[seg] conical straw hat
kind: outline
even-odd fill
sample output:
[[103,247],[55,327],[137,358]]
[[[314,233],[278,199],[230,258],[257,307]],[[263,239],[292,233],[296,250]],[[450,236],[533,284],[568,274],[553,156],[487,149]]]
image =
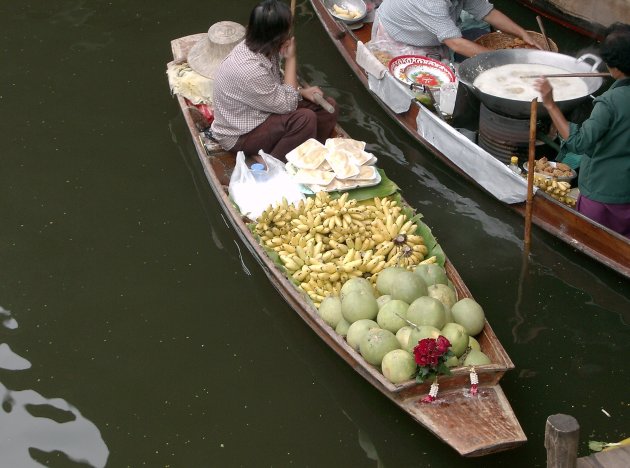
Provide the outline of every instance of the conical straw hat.
[[194,71],[208,78],[213,78],[215,70],[219,64],[228,54],[245,36],[245,28],[240,24],[230,21],[222,21],[212,25],[208,31],[207,35],[193,46],[188,53],[187,62]]

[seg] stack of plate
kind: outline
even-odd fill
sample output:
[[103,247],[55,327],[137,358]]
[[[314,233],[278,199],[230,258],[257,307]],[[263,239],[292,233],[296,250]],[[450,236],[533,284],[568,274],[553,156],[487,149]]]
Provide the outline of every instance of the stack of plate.
[[313,192],[345,190],[376,185],[380,182],[381,178],[375,166],[376,159],[372,154],[365,151],[365,142],[355,140],[347,138],[332,138],[327,140],[325,146],[314,139],[310,139],[287,154],[287,170],[292,176],[295,181],[305,186]]

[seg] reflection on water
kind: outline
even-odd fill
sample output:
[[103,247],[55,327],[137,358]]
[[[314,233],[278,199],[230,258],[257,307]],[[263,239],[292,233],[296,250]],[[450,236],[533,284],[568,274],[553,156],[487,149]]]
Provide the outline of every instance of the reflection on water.
[[[48,454],[56,454],[70,461],[85,464],[96,468],[105,467],[108,457],[109,451],[102,438],[99,430],[94,424],[83,417],[79,410],[60,398],[47,398],[33,390],[11,390],[0,382],[0,398],[2,407],[0,411],[0,449],[3,467],[18,467],[41,466],[36,460],[43,462]],[[15,371],[30,369],[31,363],[11,350],[9,344],[0,342],[0,369]],[[3,327],[12,330],[17,329],[17,322],[8,311],[0,306],[0,316]]]

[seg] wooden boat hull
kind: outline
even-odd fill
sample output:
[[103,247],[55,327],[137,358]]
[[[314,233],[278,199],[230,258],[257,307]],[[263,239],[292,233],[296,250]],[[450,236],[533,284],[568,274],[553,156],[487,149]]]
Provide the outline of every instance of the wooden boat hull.
[[[537,191],[533,199],[532,222],[536,225],[562,240],[571,246],[624,276],[630,278],[630,239],[623,236],[604,227],[541,192]],[[367,23],[360,29],[350,30],[343,24],[335,20],[328,12],[321,0],[311,0],[311,4],[339,52],[361,82],[369,90],[367,74],[356,62],[357,41],[370,42],[371,23]],[[439,139],[430,141],[421,136],[427,133],[427,128],[418,128],[418,113],[430,114],[420,102],[412,102],[409,110],[402,113],[395,113],[375,94],[370,91],[381,106],[396,122],[421,144],[441,160],[473,183],[479,186],[477,181],[451,159],[451,155],[440,150],[437,146]],[[439,128],[446,135],[456,135],[457,131],[440,122],[438,118],[435,124],[429,124]],[[508,205],[523,216],[525,212],[525,203],[514,203]]]
[[603,37],[607,28],[615,22],[630,24],[630,1],[626,0],[516,0],[521,4],[542,15],[560,24],[581,34],[598,39]]
[[[429,384],[419,385],[412,381],[397,385],[386,380],[379,370],[369,364],[319,317],[315,308],[305,295],[289,281],[282,270],[270,259],[249,230],[245,221],[228,196],[226,187],[230,172],[234,165],[234,155],[224,151],[215,143],[202,140],[184,98],[176,96],[191,134],[194,145],[210,186],[228,220],[243,243],[257,260],[273,285],[289,304],[315,332],[349,364],[352,368],[413,418],[451,446],[463,456],[479,456],[509,449],[525,443],[527,439],[512,409],[499,384],[500,379],[507,370],[513,369],[514,365],[487,322],[478,340],[482,349],[490,358],[493,364],[477,367],[480,384],[478,397],[471,397],[467,390],[470,384],[468,370],[464,368],[454,369],[453,375],[440,379],[440,398],[433,404],[421,404],[420,400],[428,393]],[[171,41],[175,60],[184,59],[187,51],[201,36],[193,35]],[[452,264],[447,260],[445,267],[448,275],[455,287],[459,297],[471,297],[470,292]]]

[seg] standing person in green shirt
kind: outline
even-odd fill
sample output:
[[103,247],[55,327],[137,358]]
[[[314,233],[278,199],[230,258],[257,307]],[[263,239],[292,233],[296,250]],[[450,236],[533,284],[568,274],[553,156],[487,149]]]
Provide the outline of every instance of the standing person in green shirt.
[[630,25],[615,24],[600,46],[600,54],[615,81],[607,91],[595,99],[593,109],[589,118],[580,125],[567,121],[554,100],[552,87],[546,78],[537,79],[535,86],[541,95],[542,101],[562,139],[562,147],[571,153],[582,154],[578,184],[580,192],[576,207],[579,212],[605,226],[630,238]]

